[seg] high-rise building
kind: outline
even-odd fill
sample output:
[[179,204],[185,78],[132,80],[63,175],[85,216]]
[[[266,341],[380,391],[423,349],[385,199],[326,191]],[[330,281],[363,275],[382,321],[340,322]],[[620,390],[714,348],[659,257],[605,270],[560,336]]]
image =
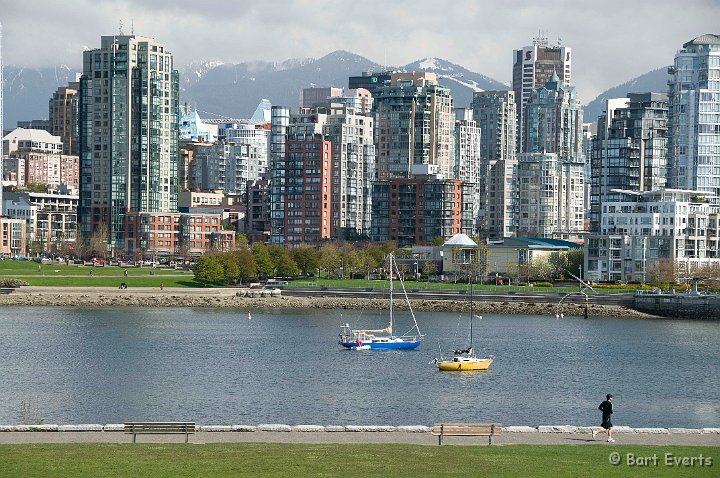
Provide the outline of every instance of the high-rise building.
[[382,180],[396,177],[401,178],[409,178],[416,174],[440,174],[447,178],[452,178],[455,162],[453,101],[449,89],[438,85],[435,73],[392,73],[390,84],[376,89],[373,109],[375,113],[375,142],[377,149],[377,179]]
[[311,87],[309,88],[303,88],[300,92],[300,100],[299,102],[300,108],[305,108],[314,106],[314,105],[328,102],[329,98],[342,96],[343,92],[343,88],[333,87]]
[[703,191],[715,196],[720,196],[720,35],[704,34],[684,44],[682,49],[676,53],[673,65],[668,71],[672,78],[669,82],[668,103],[669,110],[668,119],[668,158],[671,168],[671,186],[679,189]]
[[478,220],[482,211],[480,204],[480,198],[486,196],[485,188],[487,176],[487,171],[480,168],[482,164],[480,153],[481,149],[480,138],[480,129],[473,117],[472,110],[467,108],[455,108],[455,153],[456,153],[453,178],[473,185],[471,194],[473,206],[472,216],[474,221]]
[[[534,91],[546,84],[555,72],[564,86],[569,86],[571,82],[572,64],[571,47],[561,46],[559,38],[556,44],[550,44],[546,37],[538,37],[533,40],[533,44],[513,51],[513,89],[515,97],[518,120],[518,127],[520,132],[524,131],[524,109]],[[521,133],[518,138],[518,151],[523,151],[522,146],[525,139]]]
[[472,234],[473,224],[472,183],[465,183],[461,181],[430,176],[418,177],[409,178],[398,178],[373,182],[372,218],[371,239],[378,242],[395,241],[400,245],[421,245],[430,243],[438,237],[447,239],[459,233]]
[[[279,115],[286,110],[273,107],[274,117],[271,134],[271,241],[281,243],[315,242],[325,239],[356,240],[368,237],[370,229],[371,182],[374,171],[375,151],[373,141],[373,118],[357,113],[353,108],[337,103],[302,108],[298,114]],[[282,154],[283,139],[286,146]]]
[[667,96],[663,93],[629,93],[627,98],[607,100],[606,113],[598,118],[597,133],[591,142],[590,162],[591,166],[590,229],[592,233],[597,233],[600,229],[602,203],[620,199],[623,195],[612,190],[619,190],[641,192],[657,190],[666,187],[668,168],[666,153],[667,149]]
[[178,178],[178,162],[179,76],[173,65],[173,57],[163,44],[152,38],[133,35],[102,36],[100,48],[85,51],[83,55],[83,74],[80,80],[80,201],[79,212],[82,233],[86,237],[96,233],[106,234],[110,246],[115,249],[124,248],[131,254],[140,244],[128,234],[127,217],[131,212],[171,212],[177,210]]
[[480,144],[479,189],[480,198],[478,232],[481,238],[499,239],[515,235],[517,220],[516,201],[517,191],[514,173],[517,167],[516,152],[517,117],[514,91],[484,91],[474,93],[472,103],[473,117],[479,127],[481,136]]
[[49,110],[50,134],[61,137],[63,144],[63,153],[76,156],[79,155],[78,139],[78,112],[79,90],[79,82],[71,82],[67,86],[59,87],[53,95],[49,102]]
[[532,235],[562,239],[575,240],[581,238],[584,232],[584,165],[582,125],[582,113],[574,87],[563,85],[555,73],[543,87],[534,90],[525,108],[523,153],[518,156],[519,235]]
[[376,95],[377,89],[390,83],[391,75],[390,71],[376,73],[370,72],[362,72],[361,76],[350,76],[349,78],[348,85],[349,89],[366,89],[374,96]]

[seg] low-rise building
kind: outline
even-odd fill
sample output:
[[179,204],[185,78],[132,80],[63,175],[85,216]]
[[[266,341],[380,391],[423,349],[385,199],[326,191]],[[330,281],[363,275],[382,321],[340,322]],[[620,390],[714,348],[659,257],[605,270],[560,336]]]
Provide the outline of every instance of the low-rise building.
[[3,216],[0,216],[0,255],[5,256],[24,256],[27,252],[26,242],[25,221],[21,219],[16,219]]
[[706,268],[717,268],[720,264],[719,248],[720,236],[720,198],[701,192],[672,189],[661,189],[654,191],[642,192],[615,190],[620,200],[602,203],[600,233],[592,235],[588,238],[585,261],[586,278],[595,281],[650,281],[649,272],[663,261],[670,263],[677,275],[696,274]]
[[199,256],[211,250],[229,250],[235,247],[235,231],[223,229],[221,214],[140,212],[128,214],[127,225],[127,238],[126,250],[129,257],[143,256],[148,257],[173,257],[181,259],[186,259]]

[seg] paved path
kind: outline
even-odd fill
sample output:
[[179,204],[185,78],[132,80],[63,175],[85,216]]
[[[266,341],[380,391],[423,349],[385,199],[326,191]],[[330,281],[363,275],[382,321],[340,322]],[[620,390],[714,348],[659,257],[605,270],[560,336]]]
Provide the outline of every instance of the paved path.
[[[215,443],[240,443],[259,442],[263,443],[350,444],[366,443],[371,444],[392,443],[426,445],[437,445],[437,437],[427,433],[385,432],[257,432],[199,432],[190,436],[190,443],[198,444]],[[0,444],[61,443],[131,443],[131,436],[122,432],[0,432]],[[599,435],[596,439],[592,439],[590,433],[506,433],[493,439],[495,445],[526,444],[561,445],[582,445],[613,446],[605,442],[605,435]],[[616,444],[658,445],[711,446],[720,447],[720,434],[659,434],[637,433],[615,433]],[[185,438],[183,435],[137,435],[137,443],[183,443]],[[487,445],[487,437],[444,437],[443,443],[449,445],[456,444],[469,445],[474,444]]]

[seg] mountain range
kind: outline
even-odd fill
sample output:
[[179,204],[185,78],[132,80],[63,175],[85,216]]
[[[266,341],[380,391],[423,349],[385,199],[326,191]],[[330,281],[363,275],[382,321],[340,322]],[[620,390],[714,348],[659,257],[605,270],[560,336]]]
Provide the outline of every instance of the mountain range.
[[[281,62],[254,61],[235,64],[212,61],[190,63],[180,69],[181,86],[180,101],[195,107],[203,118],[218,117],[249,118],[262,98],[268,98],[271,103],[296,108],[299,103],[299,93],[302,88],[316,86],[328,86],[347,87],[349,76],[356,76],[366,71],[381,71],[388,69],[399,71],[428,71],[436,73],[440,84],[451,89],[456,106],[470,106],[473,91],[497,89],[503,90],[510,89],[509,85],[442,59],[428,58],[397,67],[385,67],[356,54],[339,50],[317,59],[294,59]],[[19,120],[48,118],[48,102],[56,88],[75,80],[79,70],[64,64],[45,68],[27,68],[5,65],[4,70],[4,126],[6,130],[13,128]],[[594,121],[603,108],[603,98],[623,96],[628,92],[666,91],[666,67],[648,73],[604,92],[585,107],[585,122]]]

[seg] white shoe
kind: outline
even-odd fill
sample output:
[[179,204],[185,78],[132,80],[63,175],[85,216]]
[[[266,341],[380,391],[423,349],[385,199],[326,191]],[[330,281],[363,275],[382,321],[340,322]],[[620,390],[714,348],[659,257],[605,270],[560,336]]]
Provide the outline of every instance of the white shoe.
[[609,443],[613,443],[616,441],[612,438],[608,438],[607,441]]
[[596,436],[598,432],[595,430],[591,430],[592,438],[594,439]]

